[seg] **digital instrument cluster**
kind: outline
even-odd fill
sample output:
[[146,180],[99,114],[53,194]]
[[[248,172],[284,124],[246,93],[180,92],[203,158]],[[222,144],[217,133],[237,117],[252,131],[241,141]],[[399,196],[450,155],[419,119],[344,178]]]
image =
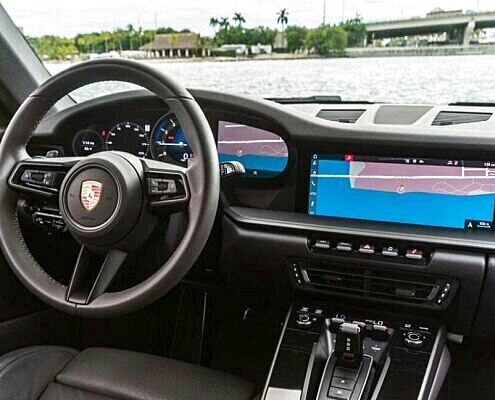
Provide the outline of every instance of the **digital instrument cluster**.
[[77,156],[87,156],[102,151],[124,151],[143,158],[151,158],[162,161],[187,164],[188,159],[194,157],[190,148],[185,133],[176,116],[172,113],[168,113],[159,118],[153,126],[148,122],[122,121],[110,126],[96,126],[80,130],[74,137],[72,145],[73,153]]

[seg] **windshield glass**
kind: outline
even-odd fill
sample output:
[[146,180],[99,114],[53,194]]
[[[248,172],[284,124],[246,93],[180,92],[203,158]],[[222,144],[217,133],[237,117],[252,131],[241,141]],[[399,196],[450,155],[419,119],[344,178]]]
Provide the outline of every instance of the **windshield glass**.
[[[265,97],[287,97],[321,95],[339,95],[345,100],[381,102],[412,103],[495,102],[495,5],[492,0],[328,0],[239,1],[223,0],[199,0],[179,1],[83,0],[42,2],[33,0],[3,0],[2,4],[50,72],[56,73],[75,63],[103,57],[122,57],[140,60],[166,72],[189,88],[204,88]],[[78,101],[130,87],[120,84],[105,84],[79,90],[74,96]]]

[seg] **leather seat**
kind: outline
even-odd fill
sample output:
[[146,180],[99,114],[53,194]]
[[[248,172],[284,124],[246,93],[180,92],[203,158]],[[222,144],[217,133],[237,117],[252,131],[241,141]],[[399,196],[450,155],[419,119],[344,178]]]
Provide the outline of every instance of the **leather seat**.
[[244,380],[225,373],[174,360],[151,355],[127,351],[101,348],[92,348],[79,352],[69,348],[50,346],[37,346],[20,349],[0,357],[0,400],[65,400],[69,399],[84,400],[190,400],[194,399],[209,400],[252,400],[255,395],[255,389],[252,384]]

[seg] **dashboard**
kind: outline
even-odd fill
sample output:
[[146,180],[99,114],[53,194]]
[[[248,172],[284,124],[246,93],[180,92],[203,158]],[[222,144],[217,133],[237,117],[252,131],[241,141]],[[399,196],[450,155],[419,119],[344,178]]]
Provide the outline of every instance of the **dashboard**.
[[[449,318],[453,331],[466,332],[473,327],[481,331],[486,330],[486,320],[495,325],[495,301],[481,298],[483,285],[495,274],[495,234],[494,230],[495,192],[495,110],[489,106],[455,105],[449,106],[334,103],[289,104],[205,90],[191,90],[204,112],[217,144],[219,161],[235,160],[244,164],[247,173],[244,177],[222,181],[222,193],[218,221],[212,234],[216,241],[207,252],[205,264],[218,267],[230,284],[267,291],[286,290],[288,285],[297,292],[327,294],[336,292],[350,299],[389,302]],[[28,146],[31,156],[41,156],[56,149],[59,155],[86,155],[105,150],[127,151],[139,156],[186,166],[194,158],[194,150],[188,144],[187,133],[162,101],[144,90],[99,98],[59,111],[42,121]],[[358,293],[354,287],[347,288],[345,276],[351,272],[356,276],[377,276],[387,282],[399,278],[407,287],[393,288],[386,294],[372,294],[368,289]],[[439,298],[442,284],[451,288],[447,300]],[[478,326],[474,315],[478,308],[485,321]],[[457,314],[447,315],[455,301]],[[422,291],[424,287],[437,288],[438,292]]]

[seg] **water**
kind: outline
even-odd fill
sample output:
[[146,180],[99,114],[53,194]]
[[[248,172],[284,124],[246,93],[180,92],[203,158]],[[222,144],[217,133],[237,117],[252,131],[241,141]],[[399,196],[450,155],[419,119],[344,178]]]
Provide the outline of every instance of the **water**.
[[[469,56],[440,56],[414,57],[331,59],[281,60],[229,62],[200,61],[148,61],[151,65],[167,73],[188,88],[204,88],[263,97],[276,97],[305,96],[318,94],[339,95],[348,100],[366,100],[380,102],[444,104],[459,101],[484,102],[495,102],[495,55],[471,55]],[[106,83],[95,85],[91,85],[74,92],[73,96],[78,101],[112,92],[132,88],[120,83]],[[70,64],[47,64],[49,71],[55,73],[67,68]]]

